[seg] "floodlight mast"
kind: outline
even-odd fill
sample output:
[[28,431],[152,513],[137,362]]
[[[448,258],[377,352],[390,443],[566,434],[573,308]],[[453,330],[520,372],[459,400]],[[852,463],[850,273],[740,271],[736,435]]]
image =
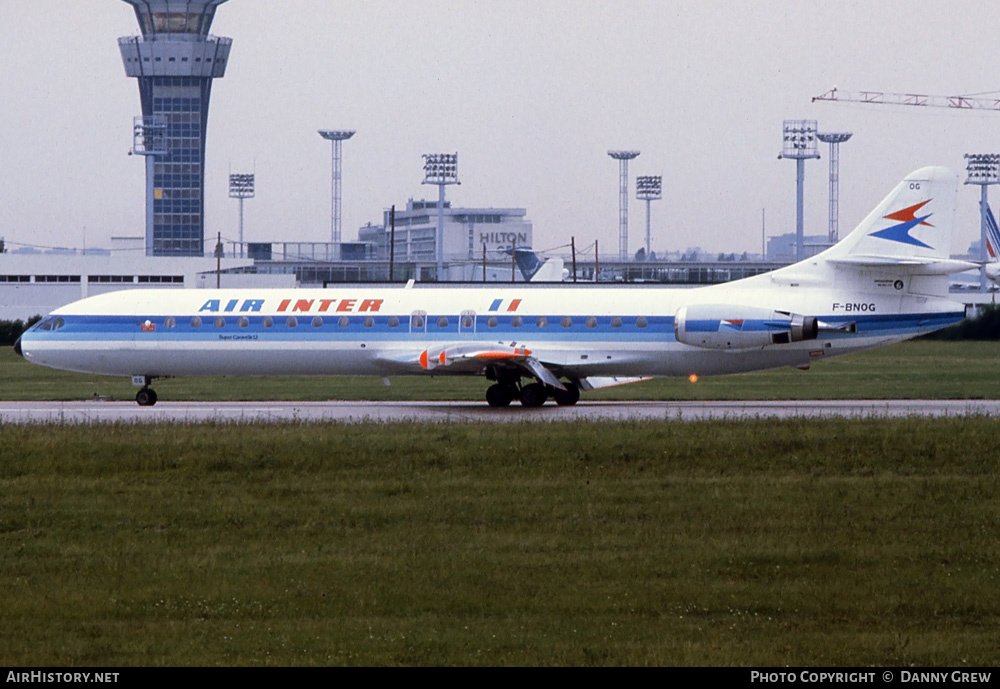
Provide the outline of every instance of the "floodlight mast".
[[619,161],[620,174],[619,191],[619,261],[628,261],[628,161],[640,155],[640,151],[609,150],[607,155]]
[[817,133],[817,137],[821,142],[828,143],[830,152],[829,163],[829,194],[828,239],[831,246],[839,241],[839,144],[845,142],[851,138],[852,132],[844,132],[842,133]]
[[796,261],[802,261],[804,257],[804,198],[804,160],[809,159],[818,159],[816,140],[817,124],[816,120],[784,120],[783,125],[783,143],[782,152],[777,158],[787,158],[796,160]]
[[255,194],[255,174],[249,173],[229,174],[229,194],[230,198],[236,198],[239,202],[239,242],[241,257],[245,255],[244,232],[244,200],[248,198],[253,198]]
[[646,200],[646,241],[645,245],[646,259],[649,260],[651,255],[651,214],[650,205],[652,200],[660,200],[662,197],[662,176],[638,176],[636,182],[636,190],[637,200]]
[[331,242],[334,248],[334,259],[339,260],[341,256],[342,219],[341,190],[342,142],[352,137],[357,132],[346,130],[319,130],[318,132],[323,138],[332,142],[332,170],[331,193]]
[[987,259],[986,242],[989,209],[987,199],[987,187],[993,185],[1000,184],[1000,154],[965,154],[968,178],[964,184],[971,185],[979,185],[981,189],[980,207],[981,211],[981,231],[979,255],[980,267],[980,291],[985,292],[988,286],[985,264]]
[[439,189],[438,200],[438,214],[436,248],[436,259],[437,281],[441,282],[444,274],[443,229],[443,224],[445,197],[445,186],[453,184],[460,184],[457,173],[457,152],[450,154],[423,154],[425,178],[423,184],[437,185]]

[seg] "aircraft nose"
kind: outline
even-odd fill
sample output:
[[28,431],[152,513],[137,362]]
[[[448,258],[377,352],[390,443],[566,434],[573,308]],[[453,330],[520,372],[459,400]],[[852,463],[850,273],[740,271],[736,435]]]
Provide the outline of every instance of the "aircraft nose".
[[15,353],[23,358],[23,354],[21,346],[21,339],[19,336],[15,343],[13,348]]

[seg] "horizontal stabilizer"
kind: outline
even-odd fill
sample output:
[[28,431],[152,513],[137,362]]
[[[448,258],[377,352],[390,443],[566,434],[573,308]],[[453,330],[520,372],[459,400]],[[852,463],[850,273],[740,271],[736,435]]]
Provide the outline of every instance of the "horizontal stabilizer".
[[896,268],[909,269],[908,272],[923,275],[944,275],[978,268],[979,264],[972,262],[960,260],[913,257],[860,255],[852,255],[844,257],[828,259],[831,264],[858,267],[885,268]]

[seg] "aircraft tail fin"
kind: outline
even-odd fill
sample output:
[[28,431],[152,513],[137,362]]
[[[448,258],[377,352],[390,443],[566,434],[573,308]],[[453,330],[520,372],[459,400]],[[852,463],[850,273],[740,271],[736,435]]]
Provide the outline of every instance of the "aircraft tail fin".
[[988,204],[981,202],[981,208],[986,224],[986,256],[987,262],[985,266],[985,271],[987,278],[996,284],[1000,285],[1000,228]]
[[950,170],[943,167],[925,167],[910,173],[846,238],[818,256],[836,263],[883,265],[929,265],[949,261],[958,184],[958,177]]
[[543,260],[529,248],[518,248],[513,249],[515,262],[523,277],[526,282],[557,282],[563,280],[563,260],[558,258],[551,258]]
[[1000,261],[1000,228],[988,204],[980,201],[982,212],[985,218],[987,231],[986,237],[987,262],[993,262]]
[[835,266],[845,269],[864,269],[910,277],[925,276],[933,281],[921,280],[917,283],[922,294],[943,297],[947,295],[947,281],[943,276],[979,267],[976,263],[950,258],[958,180],[956,174],[944,167],[925,167],[911,173],[842,241],[809,261],[822,259]]

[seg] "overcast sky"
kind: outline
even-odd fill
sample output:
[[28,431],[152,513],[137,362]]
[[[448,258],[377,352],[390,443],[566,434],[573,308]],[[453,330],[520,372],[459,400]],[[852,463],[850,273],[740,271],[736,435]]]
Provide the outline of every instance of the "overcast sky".
[[[653,204],[653,250],[760,251],[762,208],[769,235],[794,230],[795,162],[777,159],[784,119],[817,119],[822,131],[852,131],[855,137],[841,147],[841,237],[906,174],[922,165],[947,165],[964,177],[964,152],[1000,152],[1000,113],[809,102],[830,87],[951,95],[1000,90],[1000,13],[995,2],[814,1],[470,0],[229,0],[217,12],[211,33],[234,39],[227,72],[213,87],[209,118],[206,181],[206,234],[238,235],[237,202],[228,198],[228,172],[256,171],[257,197],[246,202],[246,240],[329,241],[331,149],[317,129],[356,129],[343,154],[343,223],[345,239],[354,239],[360,225],[381,222],[382,210],[411,198],[436,198],[436,188],[422,185],[422,153],[458,151],[461,185],[447,190],[454,205],[524,207],[534,223],[536,249],[600,241],[603,253],[616,254],[618,245],[618,163],[607,156],[609,148],[642,151],[630,167],[630,253],[644,243],[645,204],[634,199],[635,175],[663,175],[664,199]],[[129,157],[132,117],[141,113],[136,81],[125,76],[116,38],[139,33],[132,7],[120,0],[0,0],[0,235],[12,244],[107,247],[111,236],[144,234],[144,169],[141,157]],[[822,144],[823,160],[806,162],[806,233],[827,233],[827,154]],[[954,251],[963,251],[978,234],[977,187],[962,186]]]

